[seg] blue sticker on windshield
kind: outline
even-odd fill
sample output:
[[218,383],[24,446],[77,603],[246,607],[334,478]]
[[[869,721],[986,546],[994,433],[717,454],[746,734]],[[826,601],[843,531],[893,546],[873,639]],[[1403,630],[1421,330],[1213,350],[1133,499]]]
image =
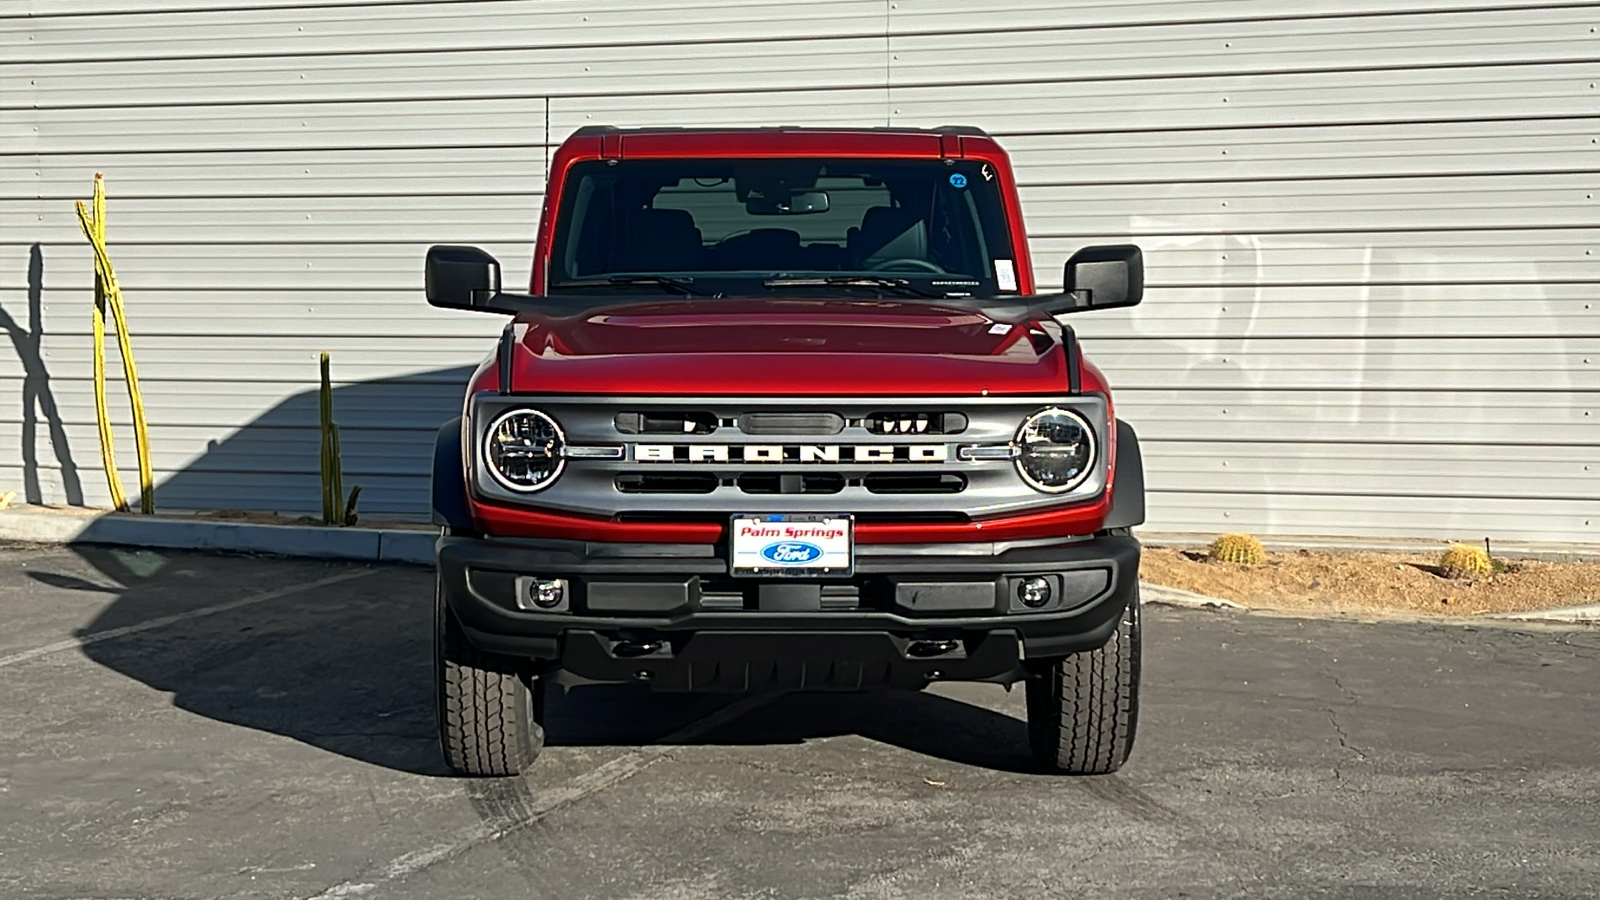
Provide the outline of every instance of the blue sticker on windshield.
[[956,188],[963,188],[967,185],[968,179],[963,173],[953,173],[949,179],[950,184]]

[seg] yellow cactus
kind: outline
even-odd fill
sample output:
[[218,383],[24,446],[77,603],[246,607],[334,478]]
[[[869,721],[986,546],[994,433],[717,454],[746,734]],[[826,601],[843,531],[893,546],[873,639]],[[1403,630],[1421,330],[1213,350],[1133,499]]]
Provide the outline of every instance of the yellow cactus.
[[127,389],[132,408],[133,426],[139,462],[142,512],[151,515],[155,512],[153,474],[145,412],[121,291],[111,263],[105,240],[106,205],[102,172],[94,175],[92,206],[78,200],[75,205],[80,227],[92,246],[95,272],[93,335],[94,391],[103,463],[113,506],[120,511],[127,511],[128,506],[114,457],[111,426],[105,396],[105,361],[104,357],[105,311],[109,307],[114,318]]
[[1443,554],[1439,563],[1440,573],[1450,579],[1467,579],[1490,575],[1493,570],[1493,564],[1488,554],[1484,549],[1475,546],[1457,543],[1450,546]]
[[1220,536],[1211,543],[1208,552],[1210,558],[1217,561],[1250,565],[1256,565],[1265,561],[1266,555],[1264,547],[1258,539],[1248,534],[1231,533]]

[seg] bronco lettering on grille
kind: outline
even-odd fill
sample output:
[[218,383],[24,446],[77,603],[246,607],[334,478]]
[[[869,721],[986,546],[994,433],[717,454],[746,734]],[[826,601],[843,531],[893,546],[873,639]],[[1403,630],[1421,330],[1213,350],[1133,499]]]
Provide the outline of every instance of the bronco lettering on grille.
[[942,463],[950,460],[949,446],[940,444],[893,445],[889,444],[851,445],[799,445],[713,444],[698,443],[694,444],[632,444],[630,458],[637,463],[735,463],[758,464],[801,463],[871,464],[892,463]]

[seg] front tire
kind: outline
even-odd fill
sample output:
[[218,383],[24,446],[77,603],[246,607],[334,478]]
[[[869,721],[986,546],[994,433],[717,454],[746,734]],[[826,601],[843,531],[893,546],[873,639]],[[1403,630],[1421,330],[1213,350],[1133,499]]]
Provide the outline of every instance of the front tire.
[[1132,751],[1137,727],[1141,650],[1140,602],[1136,591],[1109,641],[1099,649],[1073,654],[1052,662],[1042,675],[1028,681],[1026,691],[1030,743],[1035,760],[1046,770],[1079,775],[1109,774],[1118,770]]
[[535,760],[544,746],[543,713],[544,683],[527,672],[527,666],[516,658],[485,652],[471,645],[443,596],[442,585],[436,585],[435,650],[436,704],[441,746],[447,766],[457,774],[471,776],[512,776],[522,774]]

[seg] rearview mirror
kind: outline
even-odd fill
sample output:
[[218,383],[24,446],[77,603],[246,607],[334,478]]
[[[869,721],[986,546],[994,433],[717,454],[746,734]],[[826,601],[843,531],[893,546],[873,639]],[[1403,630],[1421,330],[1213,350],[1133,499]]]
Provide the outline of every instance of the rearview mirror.
[[1141,302],[1144,284],[1142,250],[1134,245],[1089,246],[1076,252],[1065,265],[1064,292],[1075,299],[1074,308],[1066,311],[1085,311],[1136,306]]
[[801,215],[827,212],[830,208],[830,198],[826,191],[797,191],[795,192],[768,197],[752,192],[745,203],[747,212],[752,215]]
[[432,247],[427,251],[425,273],[425,291],[429,304],[441,308],[491,311],[490,304],[500,293],[500,266],[493,256],[476,247],[441,245]]

